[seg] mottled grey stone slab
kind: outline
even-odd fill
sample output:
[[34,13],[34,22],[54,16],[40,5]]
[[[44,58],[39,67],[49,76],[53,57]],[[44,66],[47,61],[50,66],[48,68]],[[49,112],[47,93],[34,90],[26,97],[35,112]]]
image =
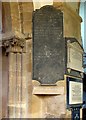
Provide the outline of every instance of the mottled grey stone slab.
[[52,6],[45,6],[37,10],[33,13],[33,68],[32,75],[33,79],[37,80],[42,84],[55,84],[58,80],[62,80],[64,79],[65,69],[65,39],[63,37],[63,13],[59,10],[55,8]]

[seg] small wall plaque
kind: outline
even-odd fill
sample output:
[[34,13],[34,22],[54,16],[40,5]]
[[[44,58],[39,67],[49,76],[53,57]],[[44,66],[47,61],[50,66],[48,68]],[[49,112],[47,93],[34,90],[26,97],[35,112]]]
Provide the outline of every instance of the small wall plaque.
[[[83,50],[78,43],[76,39],[76,42],[72,42],[71,44],[71,42],[67,42],[67,68],[69,68],[80,72],[84,72],[83,65]],[[69,40],[70,40],[70,39],[69,38]]]
[[81,105],[83,102],[83,85],[82,80],[81,80],[77,78],[75,78],[67,77],[67,104],[68,106],[72,106]]

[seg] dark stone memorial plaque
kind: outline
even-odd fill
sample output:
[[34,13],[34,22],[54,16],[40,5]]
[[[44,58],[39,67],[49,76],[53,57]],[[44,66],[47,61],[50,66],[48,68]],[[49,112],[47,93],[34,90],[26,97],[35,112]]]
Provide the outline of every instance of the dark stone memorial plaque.
[[33,13],[33,70],[32,72],[33,80],[37,80],[42,84],[55,84],[58,80],[62,80],[64,79],[65,69],[65,62],[66,64],[65,55],[65,39],[63,37],[63,13],[59,10],[55,8],[52,6],[45,6],[37,10]]

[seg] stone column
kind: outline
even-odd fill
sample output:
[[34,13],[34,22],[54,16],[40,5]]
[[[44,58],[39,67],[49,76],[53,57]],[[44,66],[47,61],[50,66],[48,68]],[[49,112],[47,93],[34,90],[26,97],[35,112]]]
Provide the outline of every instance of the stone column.
[[9,92],[8,101],[8,105],[9,109],[8,107],[9,111],[8,110],[9,113],[9,117],[11,117],[15,118],[15,105],[14,107],[15,101],[16,87],[16,54],[14,53],[9,53],[8,60],[9,58],[9,70],[8,68],[9,74]]
[[31,59],[30,61],[30,57],[29,53],[30,55],[31,45],[31,40],[32,42],[31,36],[27,36],[26,45],[26,53],[24,52],[22,52],[22,89],[21,87],[22,91],[22,102],[23,106],[22,111],[22,117],[20,118],[30,118],[31,116],[31,99],[32,95],[31,97],[32,93],[32,85],[31,72],[30,65]]
[[17,75],[16,84],[16,118],[20,118],[21,117],[22,103],[22,76],[21,67],[22,69],[21,61],[22,53],[17,53],[16,56],[16,77]]
[[9,76],[9,93],[8,100],[9,118],[21,118],[21,115],[23,118],[22,113],[22,109],[25,108],[25,113],[26,111],[26,109],[24,105],[25,103],[22,102],[22,96],[23,92],[24,92],[24,96],[23,96],[26,100],[26,94],[24,91],[23,84],[23,79],[26,85],[27,83],[26,84],[27,79],[24,79],[26,78],[22,76],[24,75],[23,71],[26,70],[23,66],[22,63],[22,55],[25,54],[25,48],[24,50],[25,44],[25,39],[20,39],[16,37],[11,38],[13,39],[8,40],[4,40],[3,45],[6,49],[6,55],[8,55],[9,67],[8,66]]

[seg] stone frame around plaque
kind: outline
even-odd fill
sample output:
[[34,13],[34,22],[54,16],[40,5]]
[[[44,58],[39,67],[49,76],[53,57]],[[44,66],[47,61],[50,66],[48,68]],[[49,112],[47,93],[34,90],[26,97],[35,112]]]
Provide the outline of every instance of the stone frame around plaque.
[[83,55],[84,51],[83,48],[76,38],[71,38],[73,37],[69,38],[65,38],[67,41],[67,67],[68,69],[72,69],[81,73],[85,72],[84,71],[83,66]]
[[[67,84],[66,89],[67,89],[67,93],[66,92],[67,108],[72,108],[72,107],[81,107],[83,103],[83,82],[82,79],[79,79],[79,78],[73,78],[73,77],[69,77],[67,76],[67,78],[66,78],[66,84]],[[79,91],[79,89],[77,90],[77,88],[79,88],[80,86],[81,90]],[[79,97],[78,95],[80,95],[81,92],[81,97]],[[77,97],[80,98],[81,100],[77,99]],[[78,100],[76,101],[76,99]],[[75,102],[74,99],[75,99]],[[78,91],[78,92],[77,91]],[[70,94],[71,93],[71,94]],[[77,96],[76,96],[77,95]],[[76,98],[76,99],[75,99]]]

